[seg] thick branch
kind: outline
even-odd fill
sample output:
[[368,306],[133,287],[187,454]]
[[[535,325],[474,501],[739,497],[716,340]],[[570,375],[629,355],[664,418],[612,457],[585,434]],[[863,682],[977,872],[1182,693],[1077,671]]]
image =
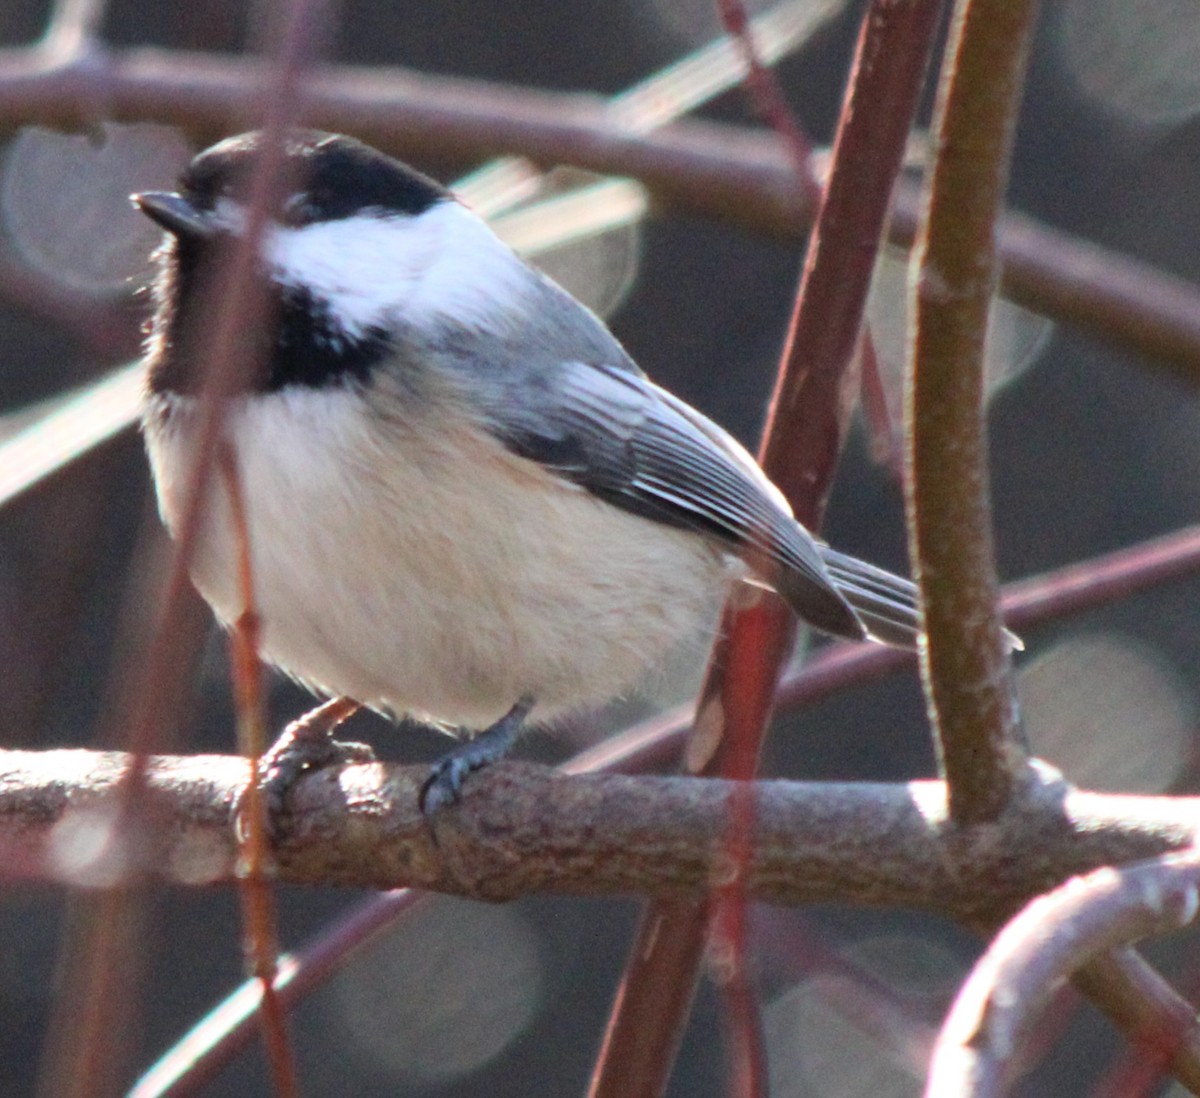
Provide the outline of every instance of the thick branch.
[[[509,762],[471,781],[463,805],[438,817],[432,826],[417,810],[417,791],[427,767],[375,764],[321,772],[302,780],[293,793],[293,823],[277,851],[279,880],[382,889],[410,885],[495,901],[529,893],[691,895],[709,887],[723,856],[730,784],[704,779],[559,774],[539,766]],[[943,784],[803,783],[759,782],[759,814],[748,890],[760,900],[789,904],[835,901],[866,906],[895,905],[944,913],[975,925],[991,925],[1034,895],[1095,867],[1156,856],[1188,845],[1200,818],[1200,799],[1139,797],[1078,792],[1050,780],[1022,811],[968,836],[947,822]],[[116,753],[61,751],[0,753],[0,842],[7,864],[82,885],[109,877],[114,850],[97,841],[98,828],[109,820],[126,757]],[[157,758],[147,772],[162,848],[152,872],[183,884],[233,881],[237,856],[232,818],[248,770],[236,756]]]

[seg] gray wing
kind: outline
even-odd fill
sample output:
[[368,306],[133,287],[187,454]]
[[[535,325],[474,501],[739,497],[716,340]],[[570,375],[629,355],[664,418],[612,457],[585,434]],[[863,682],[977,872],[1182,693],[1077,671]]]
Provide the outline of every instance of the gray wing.
[[617,507],[655,521],[704,533],[744,559],[763,580],[778,590],[802,619],[829,633],[861,640],[867,631],[827,567],[822,546],[797,524],[779,495],[745,451],[719,427],[641,375],[624,369],[566,362],[539,377],[526,376],[519,400],[500,402],[485,411],[488,426],[512,452],[539,463]]

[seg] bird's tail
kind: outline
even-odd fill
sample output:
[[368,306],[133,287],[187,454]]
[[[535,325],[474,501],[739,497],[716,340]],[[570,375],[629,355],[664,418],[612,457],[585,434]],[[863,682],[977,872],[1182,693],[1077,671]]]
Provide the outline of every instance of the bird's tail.
[[[880,642],[902,648],[914,648],[921,631],[918,590],[912,581],[820,544],[819,551],[833,584],[856,612],[872,638]],[[1012,650],[1024,649],[1021,639],[1006,629],[1005,636]]]
[[834,585],[854,610],[873,639],[896,647],[914,648],[921,630],[917,588],[911,581],[820,544],[820,554]]

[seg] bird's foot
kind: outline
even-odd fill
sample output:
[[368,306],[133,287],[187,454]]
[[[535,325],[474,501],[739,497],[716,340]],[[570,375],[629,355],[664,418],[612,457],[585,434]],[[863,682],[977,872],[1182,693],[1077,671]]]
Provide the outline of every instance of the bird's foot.
[[272,831],[277,831],[273,823],[285,814],[289,793],[302,775],[330,766],[374,761],[374,753],[368,744],[338,741],[334,736],[336,729],[359,708],[358,702],[338,697],[323,704],[289,724],[279,738],[259,760],[260,785]]
[[422,813],[428,817],[438,812],[443,806],[457,803],[460,799],[464,780],[470,774],[504,757],[511,747],[534,704],[534,700],[525,695],[502,718],[473,738],[464,742],[446,754],[433,765],[430,774],[420,789],[419,802]]

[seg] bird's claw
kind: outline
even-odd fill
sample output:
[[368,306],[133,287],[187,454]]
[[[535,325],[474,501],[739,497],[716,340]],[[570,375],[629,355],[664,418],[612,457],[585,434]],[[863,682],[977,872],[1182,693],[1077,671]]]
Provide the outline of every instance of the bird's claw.
[[458,803],[461,799],[463,783],[468,775],[502,758],[506,755],[534,704],[532,697],[524,696],[506,714],[476,737],[460,744],[436,762],[421,787],[419,795],[419,806],[425,817],[431,817],[444,807]]

